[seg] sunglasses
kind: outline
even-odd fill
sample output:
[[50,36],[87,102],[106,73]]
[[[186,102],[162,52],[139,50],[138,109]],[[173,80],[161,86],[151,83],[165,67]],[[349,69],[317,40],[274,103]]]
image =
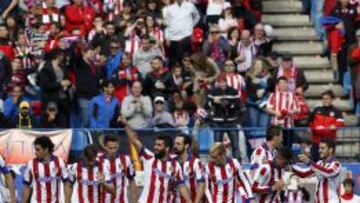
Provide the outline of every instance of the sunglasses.
[[158,102],[155,102],[155,104],[159,104],[163,105],[164,103],[160,101],[156,101]]
[[57,110],[53,108],[49,108],[48,111],[53,112],[55,112]]
[[219,34],[221,32],[217,31],[212,31],[209,33],[214,34]]
[[113,46],[109,48],[113,49],[118,49],[120,47],[115,46]]
[[223,66],[228,67],[233,67],[235,65],[231,64],[226,64]]

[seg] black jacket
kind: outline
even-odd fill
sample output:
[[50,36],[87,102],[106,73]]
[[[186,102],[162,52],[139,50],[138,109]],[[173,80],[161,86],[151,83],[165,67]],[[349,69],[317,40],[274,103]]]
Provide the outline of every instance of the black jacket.
[[40,120],[40,128],[66,128],[68,127],[66,119],[61,115],[63,114],[57,114],[56,119],[51,122],[48,121],[48,116],[47,114],[43,114]]
[[1,60],[0,58],[0,98],[4,96],[5,90],[7,85],[11,80],[12,71],[11,70],[11,63],[9,59],[5,57],[5,54]]
[[[171,88],[171,76],[170,72],[167,71],[167,68],[164,68],[163,73],[159,75],[154,74],[153,72],[149,72],[146,76],[144,83],[144,91],[145,93],[153,98],[157,96],[162,96],[166,99],[168,98],[169,94],[173,92],[175,90]],[[156,84],[159,80],[161,82],[165,85],[165,89],[163,90],[156,88]]]
[[[240,117],[245,110],[245,106],[241,101],[239,96],[238,91],[231,87],[228,87],[224,90],[217,87],[210,90],[207,96],[207,102],[205,107],[209,112],[210,118],[210,122],[219,124],[232,123],[237,123]],[[221,102],[222,103],[218,104],[214,101],[216,97],[221,97]]]
[[[43,102],[55,101],[54,102],[58,103],[60,95],[61,90],[62,92],[62,87],[58,81],[57,80],[55,72],[53,67],[51,61],[47,61],[44,66],[39,73],[38,78],[38,83],[42,91],[42,94]],[[64,78],[62,79],[67,79],[66,76],[67,75],[65,70],[63,69],[64,74]]]
[[74,70],[76,78],[76,94],[78,98],[90,99],[95,96],[99,95],[100,86],[99,82],[102,77],[102,74],[99,68],[91,67],[91,65],[87,64],[82,57],[78,57],[74,62]]

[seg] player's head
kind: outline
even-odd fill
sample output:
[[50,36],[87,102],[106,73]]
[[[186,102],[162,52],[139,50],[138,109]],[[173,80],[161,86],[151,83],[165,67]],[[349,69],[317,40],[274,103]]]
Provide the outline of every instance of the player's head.
[[164,156],[169,154],[170,150],[172,149],[173,143],[171,137],[168,135],[160,134],[162,135],[158,135],[155,140],[154,151],[155,157],[160,159],[164,157]]
[[49,137],[45,136],[40,136],[42,137],[37,137],[34,142],[35,152],[35,156],[40,159],[42,159],[46,157],[48,155],[53,153],[54,149],[54,144]]
[[116,154],[118,153],[119,147],[119,139],[117,135],[106,135],[104,139],[104,145],[107,155],[111,158],[115,158]]
[[351,178],[347,178],[343,181],[343,185],[344,187],[345,193],[353,193],[353,189],[355,185],[355,183]]
[[273,142],[274,146],[274,147],[278,147],[282,144],[283,140],[283,135],[282,128],[278,126],[271,126],[267,128],[266,133],[266,141],[269,141]]
[[98,147],[94,144],[90,144],[86,146],[84,150],[84,156],[88,164],[92,164],[96,159],[98,154]]
[[185,152],[186,153],[188,152],[191,146],[192,142],[192,140],[190,136],[186,134],[178,134],[175,139],[174,146],[174,150],[175,154],[179,155]]
[[277,154],[274,161],[275,161],[276,166],[280,167],[281,168],[287,165],[292,159],[292,151],[287,147],[282,147],[277,150]]
[[226,156],[226,149],[224,145],[220,142],[215,142],[211,147],[209,151],[210,158],[210,162],[212,162],[216,165],[218,165],[220,166],[225,164]]
[[319,144],[319,155],[321,159],[327,159],[333,157],[335,153],[335,145],[336,145],[334,140],[330,139],[322,139]]

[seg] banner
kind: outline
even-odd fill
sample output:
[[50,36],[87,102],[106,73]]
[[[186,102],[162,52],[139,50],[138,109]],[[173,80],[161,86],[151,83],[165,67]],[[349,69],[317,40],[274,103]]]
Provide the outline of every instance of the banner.
[[5,159],[7,164],[26,164],[30,159],[34,158],[34,150],[33,143],[36,138],[43,135],[48,136],[52,141],[55,145],[54,154],[55,155],[60,157],[66,161],[68,160],[69,152],[71,147],[72,135],[72,130],[41,131],[24,130],[16,129],[11,130],[0,131],[0,153]]

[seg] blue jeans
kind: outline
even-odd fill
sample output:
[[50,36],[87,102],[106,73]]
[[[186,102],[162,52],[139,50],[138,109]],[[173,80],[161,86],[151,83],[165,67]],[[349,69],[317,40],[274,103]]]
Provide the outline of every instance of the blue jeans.
[[90,100],[82,98],[79,98],[78,101],[79,110],[80,118],[81,122],[80,123],[81,127],[85,128],[89,126],[89,125],[88,108]]
[[[270,119],[270,118],[269,114],[264,111],[263,110],[253,106],[248,106],[248,127],[257,128],[255,127],[260,127],[264,128],[268,127]],[[250,135],[258,137],[259,136],[265,135],[265,130],[261,130],[257,131],[253,130],[252,132],[249,132]]]
[[325,37],[325,31],[323,27],[320,23],[320,19],[323,15],[323,3],[324,5],[323,1],[317,0],[311,0],[311,19],[315,26],[316,31],[318,36],[322,39]]

